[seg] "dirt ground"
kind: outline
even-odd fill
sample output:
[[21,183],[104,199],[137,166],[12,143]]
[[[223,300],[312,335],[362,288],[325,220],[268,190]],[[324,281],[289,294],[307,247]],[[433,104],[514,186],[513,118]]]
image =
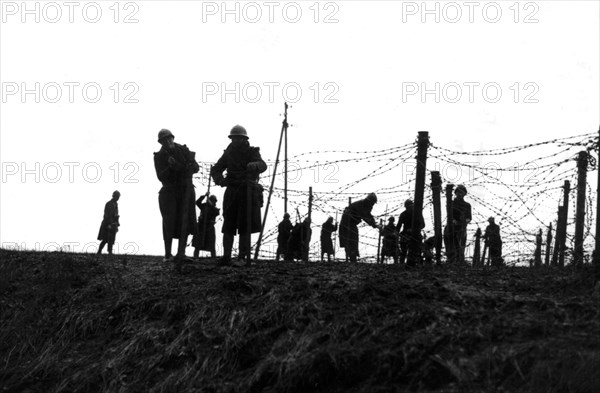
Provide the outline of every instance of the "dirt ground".
[[218,267],[215,260],[206,259],[176,267],[153,256],[100,256],[84,254],[0,251],[0,392],[463,392],[600,392],[600,289],[598,270],[591,268],[481,268],[437,266],[406,268],[401,266],[339,263],[300,263],[261,261],[249,268]]

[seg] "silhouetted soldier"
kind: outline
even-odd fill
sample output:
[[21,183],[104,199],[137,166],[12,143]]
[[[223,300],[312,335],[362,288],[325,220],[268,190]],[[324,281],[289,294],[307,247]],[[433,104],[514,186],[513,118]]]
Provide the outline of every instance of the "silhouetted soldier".
[[542,229],[538,229],[540,230],[536,236],[536,246],[534,254],[534,266],[538,267],[541,266],[542,262],[541,252],[542,246]]
[[333,217],[328,217],[328,218],[321,228],[320,238],[321,248],[321,262],[325,261],[324,260],[324,254],[327,254],[327,259],[329,263],[331,260],[331,255],[335,253],[333,244],[331,236],[333,232],[337,231],[337,223],[333,224]]
[[491,266],[503,266],[502,251],[502,242],[500,232],[500,228],[495,222],[494,218],[491,216],[488,220],[489,224],[486,228],[483,236],[488,246],[489,250],[490,262]]
[[[400,255],[399,260],[400,264],[404,264],[406,259],[410,243],[417,240],[412,235],[412,226],[414,210],[414,204],[412,200],[409,199],[404,202],[405,210],[400,214],[397,226],[397,232],[399,233],[400,251]],[[419,233],[425,227],[424,220],[421,214],[420,220]]]
[[100,255],[105,245],[108,244],[108,254],[112,254],[117,231],[120,224],[119,225],[118,201],[120,197],[120,191],[114,191],[112,195],[112,199],[105,204],[103,219],[101,223],[97,239],[101,241],[97,253]]
[[162,217],[162,226],[165,254],[163,261],[167,261],[172,258],[171,249],[173,238],[178,239],[178,249],[175,260],[185,259],[185,249],[187,245],[188,234],[194,234],[196,230],[196,221],[194,204],[195,194],[192,180],[193,174],[199,172],[199,166],[195,159],[195,153],[189,150],[187,146],[174,143],[174,135],[168,129],[162,129],[158,134],[158,141],[162,146],[159,152],[154,153],[154,163],[157,176],[163,185],[159,193],[159,206]]
[[339,233],[340,245],[345,251],[351,262],[356,262],[359,255],[358,244],[359,246],[359,236],[358,225],[361,221],[365,221],[369,225],[374,228],[379,228],[371,212],[374,205],[377,201],[377,197],[375,193],[370,193],[366,198],[352,203],[344,210],[340,223]]
[[278,234],[277,241],[278,245],[276,253],[276,261],[279,261],[281,255],[285,258],[287,247],[288,241],[292,230],[294,226],[291,222],[289,213],[285,213],[282,221],[278,225]]
[[309,247],[312,233],[311,224],[311,220],[307,217],[302,222],[295,225],[288,240],[287,250],[285,259],[289,261],[296,259],[308,261],[309,251]]
[[467,235],[467,225],[472,220],[471,209],[471,205],[463,199],[467,192],[465,185],[458,185],[455,190],[455,197],[452,204],[452,217],[453,233],[452,246],[453,254],[451,258],[452,262],[465,263],[465,251]]
[[[197,231],[192,241],[192,244],[195,248],[194,253],[194,258],[197,259],[199,255],[199,250],[209,251],[213,259],[216,255],[215,244],[216,241],[215,226],[216,219],[219,215],[220,211],[216,206],[217,202],[217,198],[215,195],[211,195],[207,194],[203,195],[196,201],[196,205],[200,210],[200,214],[198,218],[198,226]],[[202,201],[208,196],[207,202]]]
[[432,264],[435,256],[435,240],[436,240],[435,236],[432,236],[428,238],[423,242],[422,250],[423,248],[423,258],[425,263],[428,264]]
[[[213,167],[210,174],[218,186],[226,187],[223,204],[223,213],[224,221],[222,226],[224,255],[220,264],[225,265],[231,264],[231,259],[234,237],[239,232],[239,261],[234,265],[241,266],[241,260],[246,259],[246,265],[251,265],[250,244],[251,234],[261,231],[261,208],[263,204],[263,188],[258,182],[260,173],[266,171],[267,167],[260,154],[259,148],[250,146],[246,129],[240,125],[236,125],[231,129],[229,137],[231,142],[221,157]],[[227,177],[222,176],[226,169]]]
[[381,261],[384,262],[386,258],[391,256],[393,258],[394,264],[398,264],[398,240],[399,236],[396,228],[395,221],[395,217],[388,217],[388,223],[381,231],[383,239],[383,243],[381,253]]

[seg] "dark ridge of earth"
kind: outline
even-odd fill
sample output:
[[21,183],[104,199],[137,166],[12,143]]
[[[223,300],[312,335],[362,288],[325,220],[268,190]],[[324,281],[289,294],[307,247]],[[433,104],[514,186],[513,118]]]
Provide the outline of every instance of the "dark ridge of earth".
[[449,392],[600,392],[600,272],[591,266],[580,268],[484,268],[429,266],[408,269],[402,266],[340,263],[300,263],[261,261],[249,268],[219,267],[212,258],[176,266],[153,256],[116,256],[0,250],[0,392]]

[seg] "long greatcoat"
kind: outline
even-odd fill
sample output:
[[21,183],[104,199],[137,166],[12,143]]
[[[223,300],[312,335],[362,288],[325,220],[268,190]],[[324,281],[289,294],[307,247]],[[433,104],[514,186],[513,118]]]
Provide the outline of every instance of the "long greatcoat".
[[[112,199],[105,204],[103,219],[101,223],[97,239],[103,241],[105,241],[111,244],[115,242],[116,234],[118,230],[119,223],[118,202]],[[108,227],[110,224],[111,228]]]
[[[193,174],[199,171],[199,165],[195,160],[195,153],[190,151],[187,146],[175,143],[173,150],[163,146],[159,152],[154,153],[154,163],[157,176],[163,185],[159,193],[159,206],[163,220],[163,239],[174,238],[179,240],[183,220],[186,220],[186,235],[196,233],[196,220],[194,203],[195,195],[192,179]],[[173,157],[175,161],[174,165],[169,163],[169,157]]]
[[198,206],[200,210],[200,214],[198,218],[198,226],[197,231],[192,240],[192,246],[201,250],[210,251],[215,250],[216,235],[215,231],[215,227],[216,218],[220,215],[220,210],[208,202],[202,202],[206,195],[202,195],[196,202],[196,206]]
[[278,225],[278,231],[277,244],[278,242],[277,254],[285,254],[287,248],[287,244],[292,231],[294,226],[291,222],[289,218],[284,218]]
[[[250,146],[247,142],[239,145],[230,144],[223,154],[212,168],[211,175],[217,185],[226,187],[223,200],[223,214],[224,220],[221,233],[236,235],[238,233],[242,234],[248,231],[247,221],[248,197],[250,197],[251,212],[250,223],[250,233],[261,232],[261,208],[263,204],[263,188],[258,182],[259,174],[265,171],[267,167],[260,154],[259,148]],[[249,163],[254,163],[254,169],[248,169]],[[227,177],[222,175],[227,169]]]
[[321,253],[334,254],[334,250],[333,243],[331,236],[333,232],[337,231],[337,224],[333,224],[331,221],[326,221],[322,226],[320,235],[321,249]]
[[358,248],[359,238],[358,225],[362,220],[373,227],[377,226],[375,220],[371,213],[373,207],[375,202],[367,199],[363,199],[352,203],[344,210],[340,223],[339,234],[340,247],[344,247],[347,253],[353,251],[358,255]]

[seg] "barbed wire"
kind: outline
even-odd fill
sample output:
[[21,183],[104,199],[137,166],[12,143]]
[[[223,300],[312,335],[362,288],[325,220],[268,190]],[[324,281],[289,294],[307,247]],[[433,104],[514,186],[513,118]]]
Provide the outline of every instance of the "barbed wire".
[[[565,179],[575,184],[576,176],[576,163],[578,150],[585,150],[589,153],[598,151],[597,133],[588,133],[517,146],[468,152],[456,151],[429,143],[428,162],[434,163],[426,169],[429,175],[435,166],[452,166],[468,173],[470,177],[461,183],[473,191],[467,195],[473,205],[473,220],[468,231],[468,247],[472,247],[476,228],[485,226],[488,216],[495,216],[502,224],[503,240],[507,246],[506,259],[526,261],[532,258],[536,234],[541,227],[545,232],[551,223],[556,231],[556,207],[561,203]],[[379,150],[360,151],[342,150],[320,150],[299,153],[291,157],[287,164],[294,162],[293,168],[288,167],[288,174],[334,165],[355,168],[356,179],[344,182],[320,182],[320,189],[313,191],[312,209],[313,217],[338,217],[350,199],[361,199],[371,192],[375,192],[380,199],[373,214],[377,221],[403,211],[405,200],[413,197],[415,174],[401,165],[407,163],[416,164],[416,142],[403,145]],[[283,200],[285,190],[281,186],[282,165],[275,174],[277,180],[274,186],[268,220],[263,236],[263,244],[269,244],[272,249],[277,236],[280,212],[273,206]],[[588,183],[586,193],[586,209],[584,241],[588,248],[593,242],[595,203],[597,196]],[[290,212],[298,211],[303,217],[308,211],[308,189],[296,188],[287,188],[287,195]],[[370,259],[375,253],[379,239],[378,231],[361,226],[360,249]],[[431,186],[426,184],[423,215],[429,223],[433,222],[433,203]],[[201,162],[201,172],[195,179],[206,185],[211,162]],[[567,248],[572,248],[574,238],[572,232],[575,218],[572,214],[568,221]],[[588,171],[595,170],[598,164],[597,159],[588,153]],[[505,163],[491,161],[482,166],[481,159],[501,156]],[[266,189],[274,174],[262,177],[261,182]],[[318,247],[318,236],[313,236],[312,248]],[[517,160],[510,157],[526,154],[525,160]],[[445,183],[454,183],[452,176],[446,176]],[[574,209],[575,198],[571,198],[570,207]],[[317,228],[321,224],[313,221],[313,227]],[[442,200],[442,216],[446,206]],[[266,255],[272,251],[261,251],[261,255]],[[432,232],[433,225],[429,224],[428,232]],[[310,255],[320,256],[313,250]],[[545,150],[553,146],[551,153]],[[368,186],[377,182],[377,187]],[[576,190],[576,184],[570,191]]]

